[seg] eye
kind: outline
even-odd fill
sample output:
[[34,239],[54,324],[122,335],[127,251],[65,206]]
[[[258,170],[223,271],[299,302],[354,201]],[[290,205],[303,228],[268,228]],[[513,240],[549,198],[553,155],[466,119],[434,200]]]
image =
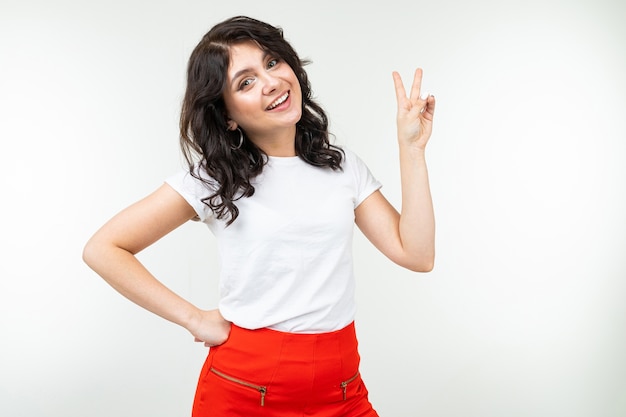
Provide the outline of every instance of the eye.
[[243,80],[242,81],[239,85],[239,90],[241,90],[247,87],[252,84],[253,80],[252,78],[247,78]]
[[273,58],[268,61],[267,66],[268,68],[272,68],[279,64],[279,59],[277,59]]

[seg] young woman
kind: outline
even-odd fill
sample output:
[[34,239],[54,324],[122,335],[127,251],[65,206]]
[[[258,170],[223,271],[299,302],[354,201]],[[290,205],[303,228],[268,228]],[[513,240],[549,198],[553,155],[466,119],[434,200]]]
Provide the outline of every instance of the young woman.
[[[354,152],[330,144],[327,118],[322,108],[313,101],[304,63],[284,38],[281,29],[248,17],[235,17],[215,25],[193,50],[188,67],[188,83],[181,114],[181,146],[190,167],[171,177],[153,193],[116,215],[94,234],[84,249],[84,261],[124,296],[139,305],[187,329],[196,340],[211,348],[200,377],[193,408],[193,417],[274,416],[376,416],[359,373],[359,359],[354,324],[355,306],[351,243],[354,223],[382,253],[394,262],[413,271],[431,271],[434,260],[434,219],[424,150],[431,134],[435,99],[420,92],[422,70],[417,70],[408,96],[398,73],[393,73],[398,106],[397,129],[402,188],[402,208],[399,214],[379,192],[380,184]],[[166,288],[136,259],[134,255],[189,220],[204,221],[219,241],[221,263],[219,307],[215,310],[203,311]]]

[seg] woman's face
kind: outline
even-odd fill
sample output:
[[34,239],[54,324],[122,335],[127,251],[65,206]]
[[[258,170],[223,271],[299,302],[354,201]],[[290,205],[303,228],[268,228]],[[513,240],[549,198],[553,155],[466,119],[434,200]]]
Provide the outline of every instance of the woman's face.
[[247,135],[257,146],[264,148],[263,143],[267,141],[286,140],[294,141],[296,129],[295,125],[300,120],[302,113],[302,92],[297,78],[291,67],[284,61],[268,52],[263,50],[255,43],[251,41],[230,46],[230,63],[227,74],[226,86],[223,96],[225,102],[230,129],[234,129],[239,126],[245,131]]

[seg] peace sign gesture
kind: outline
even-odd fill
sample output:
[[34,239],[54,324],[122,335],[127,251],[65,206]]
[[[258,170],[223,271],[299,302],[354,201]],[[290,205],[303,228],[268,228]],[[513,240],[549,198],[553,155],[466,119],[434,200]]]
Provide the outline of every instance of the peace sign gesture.
[[398,72],[392,72],[395,87],[397,102],[397,122],[398,140],[400,144],[415,146],[424,150],[432,132],[432,128],[435,105],[435,97],[426,93],[421,93],[422,69],[418,68],[415,72],[412,87],[408,98],[401,78]]

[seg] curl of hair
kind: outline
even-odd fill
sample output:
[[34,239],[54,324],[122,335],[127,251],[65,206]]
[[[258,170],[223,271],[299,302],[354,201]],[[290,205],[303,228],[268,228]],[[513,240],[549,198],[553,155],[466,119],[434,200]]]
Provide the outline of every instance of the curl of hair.
[[[239,212],[235,202],[241,198],[252,196],[255,190],[251,180],[261,173],[268,159],[266,154],[249,140],[245,140],[242,146],[237,148],[240,132],[228,130],[225,105],[223,98],[230,58],[230,47],[241,42],[253,41],[262,48],[275,54],[292,68],[299,82],[302,92],[302,116],[296,126],[295,149],[298,156],[306,162],[314,166],[340,170],[343,154],[340,148],[329,143],[328,119],[322,107],[313,100],[311,88],[304,66],[310,62],[300,59],[290,44],[284,39],[282,29],[245,16],[238,16],[226,20],[216,25],[203,37],[190,56],[187,69],[187,87],[183,101],[180,122],[180,145],[191,175],[204,183],[210,191],[208,196],[202,199],[219,219],[226,219],[229,226],[237,217]],[[199,169],[204,169],[210,178],[199,175]]]

